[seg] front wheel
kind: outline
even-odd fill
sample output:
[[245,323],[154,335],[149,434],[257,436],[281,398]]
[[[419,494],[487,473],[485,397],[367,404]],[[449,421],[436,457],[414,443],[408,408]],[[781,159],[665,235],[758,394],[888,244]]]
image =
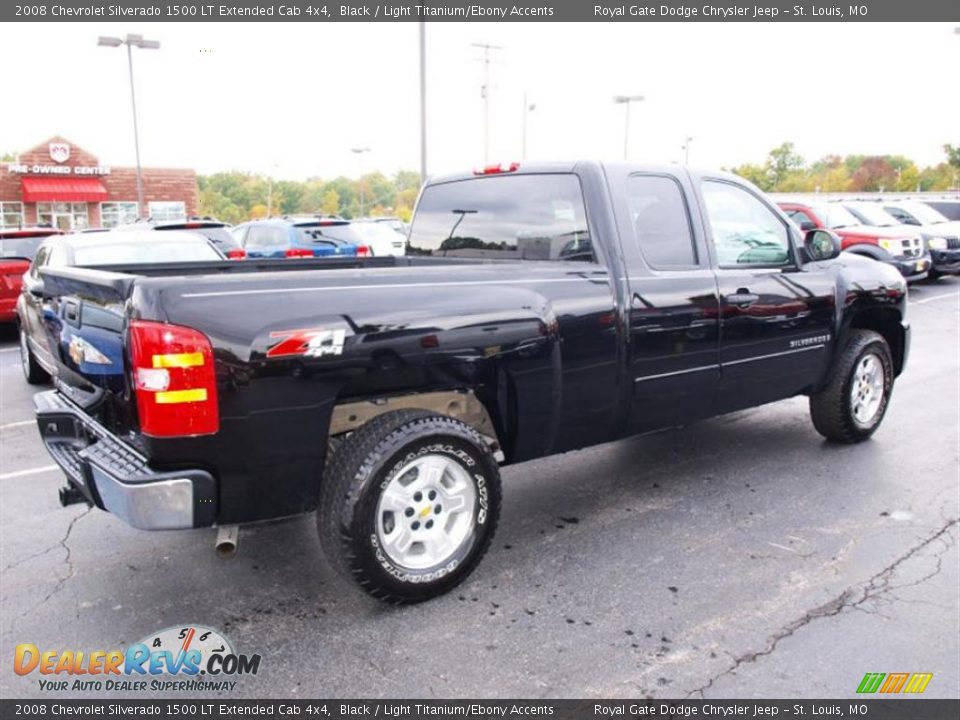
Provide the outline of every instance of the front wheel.
[[828,439],[846,443],[856,443],[867,439],[875,432],[884,417],[892,390],[894,377],[890,349],[884,338],[876,332],[865,330],[852,330],[844,349],[831,370],[832,376],[827,386],[810,398],[810,410],[814,426],[819,433]]
[[448,591],[470,575],[488,549],[498,520],[501,495],[499,468],[484,440],[472,428],[452,418],[416,409],[386,413],[371,421],[344,440],[337,449],[325,475],[317,517],[320,540],[331,563],[375,597],[394,604],[424,601]]

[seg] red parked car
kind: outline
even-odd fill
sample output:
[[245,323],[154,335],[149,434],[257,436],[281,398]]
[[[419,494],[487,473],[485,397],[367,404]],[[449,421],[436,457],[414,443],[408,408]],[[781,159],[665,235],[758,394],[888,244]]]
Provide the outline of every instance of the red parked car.
[[906,227],[884,227],[865,225],[844,207],[837,203],[798,200],[778,202],[779,207],[804,231],[825,227],[840,236],[843,250],[866,256],[893,266],[910,282],[927,278],[931,266],[931,258],[919,234]]
[[16,303],[21,290],[22,276],[28,269],[43,239],[51,235],[62,234],[61,230],[50,227],[33,227],[29,228],[0,228],[0,323],[11,323],[16,321]]

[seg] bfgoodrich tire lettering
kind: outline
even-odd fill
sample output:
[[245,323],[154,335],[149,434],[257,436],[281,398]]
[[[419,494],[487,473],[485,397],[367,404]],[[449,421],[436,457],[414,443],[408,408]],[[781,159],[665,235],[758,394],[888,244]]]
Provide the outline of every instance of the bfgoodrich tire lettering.
[[849,336],[846,345],[834,364],[828,385],[810,398],[811,417],[816,430],[826,438],[844,443],[856,443],[867,439],[876,431],[884,417],[892,391],[894,374],[889,346],[880,334],[868,330],[852,330]]
[[[492,540],[499,514],[501,492],[498,467],[484,441],[472,428],[454,419],[425,411],[407,410],[387,413],[369,422],[342,442],[329,464],[324,480],[317,517],[320,540],[331,563],[373,596],[391,603],[420,602],[448,591],[468,576],[480,561]],[[384,540],[400,530],[418,539],[442,529],[436,523],[449,519],[453,532],[449,551],[434,556],[424,552],[406,555]],[[464,495],[459,514],[443,506],[447,496],[426,496],[433,486],[424,485],[415,502],[411,482],[409,497],[404,496],[403,479],[418,476],[421,471],[442,479],[449,488],[434,486],[444,492],[458,487]]]

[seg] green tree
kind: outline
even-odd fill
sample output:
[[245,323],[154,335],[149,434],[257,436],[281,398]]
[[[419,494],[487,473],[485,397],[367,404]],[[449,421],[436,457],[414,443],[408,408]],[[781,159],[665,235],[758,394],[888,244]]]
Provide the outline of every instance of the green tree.
[[960,145],[955,146],[951,144],[945,144],[943,147],[947,157],[947,164],[955,168],[960,169]]
[[340,197],[336,190],[331,188],[326,191],[323,196],[319,207],[322,213],[326,215],[338,215],[340,211]]

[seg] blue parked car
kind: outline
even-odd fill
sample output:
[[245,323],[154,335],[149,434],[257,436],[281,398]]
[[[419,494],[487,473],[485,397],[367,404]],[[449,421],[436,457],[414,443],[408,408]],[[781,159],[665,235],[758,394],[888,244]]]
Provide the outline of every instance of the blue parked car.
[[288,258],[369,256],[370,250],[348,220],[311,217],[285,217],[252,221],[235,226],[232,230],[234,237],[246,252],[248,258]]

